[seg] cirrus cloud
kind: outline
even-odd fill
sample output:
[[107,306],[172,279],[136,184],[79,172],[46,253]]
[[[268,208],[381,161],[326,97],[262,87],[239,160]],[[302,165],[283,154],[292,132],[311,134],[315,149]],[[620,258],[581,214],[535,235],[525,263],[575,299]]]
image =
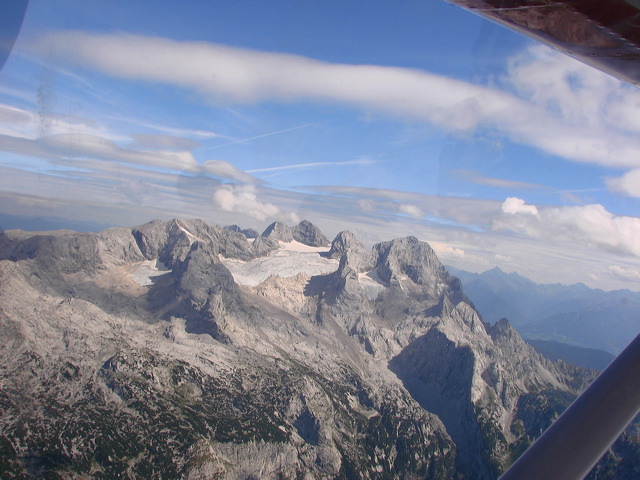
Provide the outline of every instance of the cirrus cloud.
[[262,182],[260,180],[246,172],[238,169],[228,162],[217,160],[208,160],[201,165],[200,169],[205,172],[215,176],[248,184],[257,184]]
[[398,209],[401,214],[404,214],[412,217],[418,219],[423,218],[424,214],[420,208],[414,205],[410,204],[401,204]]
[[[506,76],[501,80],[503,90],[462,81],[416,69],[382,66],[331,63],[295,55],[236,48],[211,43],[178,41],[165,38],[125,34],[99,34],[76,31],[57,31],[42,37],[33,48],[44,55],[53,55],[58,61],[79,63],[116,77],[175,85],[198,93],[213,103],[254,103],[273,100],[331,102],[401,117],[426,121],[445,129],[468,131],[481,128],[569,160],[623,168],[640,168],[640,122],[631,120],[633,106],[640,104],[640,93],[623,87],[620,83],[573,60],[543,48],[531,48],[513,60]],[[544,79],[541,84],[532,79]]]
[[191,152],[172,152],[133,150],[125,149],[102,137],[84,134],[59,134],[41,138],[37,142],[47,150],[62,157],[69,156],[79,158],[94,158],[155,167],[184,170],[191,170],[196,168],[197,164]]

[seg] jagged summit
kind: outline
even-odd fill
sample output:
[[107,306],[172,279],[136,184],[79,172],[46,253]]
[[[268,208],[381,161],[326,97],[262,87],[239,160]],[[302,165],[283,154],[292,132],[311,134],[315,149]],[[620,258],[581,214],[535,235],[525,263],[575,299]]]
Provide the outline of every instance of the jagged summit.
[[495,332],[496,335],[500,335],[509,334],[514,330],[507,318],[503,317],[494,324],[491,328],[491,332]]
[[411,236],[403,238],[396,239],[378,244],[374,247],[379,257],[378,264],[378,274],[385,282],[390,282],[393,277],[406,275],[417,284],[426,285],[437,283],[438,279],[447,275],[446,269],[440,262],[432,248],[425,242],[421,242],[416,237]]
[[356,238],[354,234],[348,231],[342,231],[337,234],[331,245],[331,247],[327,255],[330,258],[338,259],[353,268],[358,273],[370,271],[375,267],[376,260],[373,251],[368,249]]
[[293,233],[294,240],[295,240],[306,245],[317,247],[326,246],[330,244],[330,242],[320,230],[320,229],[308,221],[303,220],[294,228]]
[[290,227],[280,222],[275,222],[268,226],[261,235],[272,240],[287,243],[294,241],[313,247],[320,247],[329,245],[330,242],[318,228],[308,221],[303,220],[295,227]]
[[277,241],[281,241],[287,243],[293,241],[293,228],[281,222],[274,222],[268,226],[261,235],[262,236],[277,242]]
[[276,244],[249,243],[246,236],[233,230],[224,229],[216,225],[211,225],[199,219],[192,220],[174,219],[167,222],[156,220],[132,229],[131,232],[141,252],[147,260],[158,258],[172,269],[177,260],[183,260],[194,242],[211,245],[215,252],[227,258],[234,258],[247,261],[279,248]]

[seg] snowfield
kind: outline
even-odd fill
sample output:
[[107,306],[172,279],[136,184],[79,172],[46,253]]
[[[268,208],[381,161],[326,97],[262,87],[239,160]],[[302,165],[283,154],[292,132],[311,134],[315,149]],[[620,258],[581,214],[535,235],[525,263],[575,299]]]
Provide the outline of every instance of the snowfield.
[[375,300],[379,294],[381,292],[385,289],[385,285],[379,277],[377,273],[377,269],[371,270],[373,271],[358,274],[358,279],[365,293],[370,300]]
[[294,277],[300,273],[304,273],[310,276],[327,274],[336,271],[339,265],[339,260],[325,258],[320,254],[328,252],[329,247],[312,247],[295,241],[287,243],[280,242],[282,248],[268,256],[255,259],[247,262],[235,259],[220,258],[221,262],[230,270],[237,284],[249,286],[257,286],[272,275],[287,278]]
[[149,286],[153,284],[153,278],[169,272],[169,269],[161,262],[157,259],[142,262],[132,265],[130,273],[131,279],[141,286]]

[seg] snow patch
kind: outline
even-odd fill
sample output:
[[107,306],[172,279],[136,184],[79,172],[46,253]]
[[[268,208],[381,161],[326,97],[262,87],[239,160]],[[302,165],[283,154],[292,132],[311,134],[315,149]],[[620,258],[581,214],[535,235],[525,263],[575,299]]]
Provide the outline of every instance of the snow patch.
[[325,247],[310,247],[294,241],[282,244],[283,248],[265,257],[261,257],[247,262],[236,259],[219,258],[229,270],[237,284],[251,286],[257,286],[272,275],[284,278],[290,278],[302,273],[312,276],[322,275],[336,271],[339,265],[339,260],[325,258],[319,254],[328,251]]
[[284,242],[280,241],[278,242],[284,250],[296,252],[311,253],[324,253],[329,251],[329,247],[325,246],[317,247],[309,246],[294,240],[295,241],[289,242]]
[[363,290],[367,297],[371,300],[375,300],[379,294],[381,292],[385,289],[385,285],[379,277],[376,269],[372,270],[372,271],[358,274],[358,279]]
[[185,228],[176,220],[176,223],[178,227],[181,231],[187,235],[191,242],[196,241],[204,242],[204,240],[198,237],[190,232]]
[[134,264],[131,268],[129,276],[130,275],[131,279],[141,286],[149,286],[154,283],[153,278],[164,274],[170,271],[164,264],[157,259],[154,259]]

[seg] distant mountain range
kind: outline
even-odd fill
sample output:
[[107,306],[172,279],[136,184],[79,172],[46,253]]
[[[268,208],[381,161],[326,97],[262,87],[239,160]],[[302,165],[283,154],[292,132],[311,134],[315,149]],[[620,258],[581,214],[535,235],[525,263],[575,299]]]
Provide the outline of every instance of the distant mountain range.
[[600,371],[604,370],[615,357],[613,354],[602,350],[579,347],[553,341],[537,340],[527,339],[526,341],[545,357],[553,361],[561,360],[568,363]]
[[59,217],[38,217],[22,215],[12,215],[4,213],[0,213],[0,230],[6,230],[19,229],[27,231],[50,231],[63,229],[72,230],[78,232],[99,232],[114,225],[88,221],[73,220]]
[[538,284],[516,273],[506,273],[496,267],[478,275],[448,266],[449,271],[461,280],[466,293],[480,313],[484,320],[492,323],[503,317],[508,319],[525,339],[551,341],[574,346],[603,350],[616,355],[640,332],[640,293],[624,290],[606,292],[599,289],[592,289],[581,283],[568,286],[557,284]]

